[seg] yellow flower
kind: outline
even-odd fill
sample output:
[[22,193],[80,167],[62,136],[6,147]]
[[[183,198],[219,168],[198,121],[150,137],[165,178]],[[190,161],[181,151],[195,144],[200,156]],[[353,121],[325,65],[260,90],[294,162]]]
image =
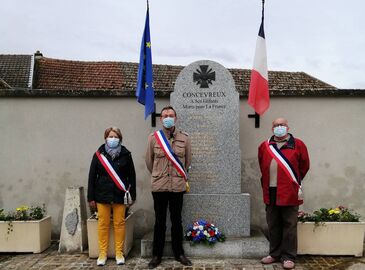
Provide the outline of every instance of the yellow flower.
[[327,212],[331,215],[336,214],[340,214],[340,209],[336,208],[337,209],[331,209]]
[[17,210],[15,211],[25,211],[29,209],[29,207],[24,205],[15,209]]

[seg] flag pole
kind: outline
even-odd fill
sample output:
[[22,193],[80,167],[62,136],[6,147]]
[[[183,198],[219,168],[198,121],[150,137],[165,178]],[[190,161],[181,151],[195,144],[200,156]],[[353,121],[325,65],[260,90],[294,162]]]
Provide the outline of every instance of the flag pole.
[[[160,113],[156,113],[156,104],[154,101],[154,110],[151,115],[151,125],[152,127],[156,127],[156,118],[159,117],[160,117]],[[149,10],[149,0],[145,1],[147,2],[147,10]]]
[[149,0],[146,1],[147,7],[145,25],[142,37],[140,55],[140,60],[138,68],[137,80],[137,84],[136,95],[138,103],[139,103],[145,106],[144,118],[146,118],[155,111],[154,99],[153,76],[152,54],[151,49],[150,27],[149,24]]
[[[250,114],[249,113],[248,118],[254,118],[255,120],[255,128],[259,128],[260,126],[260,116],[255,110],[255,113],[254,114]],[[262,17],[261,19],[263,23],[264,15],[264,8],[265,0],[262,0]]]
[[[156,118],[160,116],[160,114],[158,113],[156,113],[156,104],[154,101],[154,110],[151,115],[151,125],[152,127],[156,127]],[[149,0],[145,1],[147,2],[147,10],[149,10]]]
[[[254,118],[255,120],[255,128],[259,128],[260,126],[260,116],[255,110],[255,114],[253,115],[249,115],[249,118]],[[264,10],[265,0],[262,0],[262,22],[263,24],[264,16]]]
[[262,13],[261,22],[259,30],[255,53],[254,61],[254,65],[251,74],[251,78],[248,95],[248,103],[254,110],[255,114],[249,114],[248,117],[255,119],[255,128],[259,128],[260,124],[260,116],[268,109],[269,105],[268,73],[267,65],[266,46],[265,42],[264,21],[264,8],[265,0],[262,0]]

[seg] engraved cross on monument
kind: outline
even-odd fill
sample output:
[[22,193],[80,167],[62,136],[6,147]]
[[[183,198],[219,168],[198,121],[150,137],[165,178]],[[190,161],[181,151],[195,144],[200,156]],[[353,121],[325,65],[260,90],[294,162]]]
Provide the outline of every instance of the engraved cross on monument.
[[190,192],[184,196],[183,221],[184,229],[193,222],[199,219],[205,219],[213,223],[229,237],[241,237],[250,235],[250,195],[246,193],[241,193],[241,163],[239,141],[239,95],[236,90],[234,81],[229,71],[221,65],[213,61],[204,60],[193,63],[183,69],[176,80],[174,91],[170,98],[171,105],[176,109],[178,121],[177,126],[188,133],[191,138],[193,155],[191,168],[189,172]]

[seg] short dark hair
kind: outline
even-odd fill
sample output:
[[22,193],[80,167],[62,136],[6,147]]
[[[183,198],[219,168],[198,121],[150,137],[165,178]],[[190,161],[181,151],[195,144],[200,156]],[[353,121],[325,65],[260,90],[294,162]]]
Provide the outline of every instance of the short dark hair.
[[162,112],[166,110],[173,110],[175,114],[175,117],[177,117],[177,114],[174,108],[170,105],[168,106],[167,106],[163,108],[162,109],[160,114],[161,114],[162,117]]

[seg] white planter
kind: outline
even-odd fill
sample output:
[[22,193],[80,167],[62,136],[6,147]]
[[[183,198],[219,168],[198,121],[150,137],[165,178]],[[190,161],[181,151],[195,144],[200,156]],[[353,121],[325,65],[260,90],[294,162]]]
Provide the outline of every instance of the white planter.
[[298,222],[298,254],[325,255],[351,255],[361,257],[363,253],[363,247],[365,227],[365,222],[327,222],[323,224],[318,224],[316,227],[314,222],[303,222],[305,223]]
[[8,221],[0,221],[0,252],[28,252],[39,253],[43,251],[50,246],[51,242],[51,232],[52,226],[51,221],[51,217],[47,216],[40,220],[24,221],[11,221],[12,231],[8,232],[8,227],[10,226]]
[[[98,238],[97,227],[97,220],[95,219],[89,218],[87,221],[88,246],[89,252],[89,258],[97,258],[99,254]],[[125,230],[126,230],[124,246],[124,256],[127,256],[133,245],[134,220],[134,213],[132,212],[127,216],[125,223]],[[115,258],[114,234],[114,230],[112,221],[111,220],[109,235],[109,242],[107,256],[110,258]]]

